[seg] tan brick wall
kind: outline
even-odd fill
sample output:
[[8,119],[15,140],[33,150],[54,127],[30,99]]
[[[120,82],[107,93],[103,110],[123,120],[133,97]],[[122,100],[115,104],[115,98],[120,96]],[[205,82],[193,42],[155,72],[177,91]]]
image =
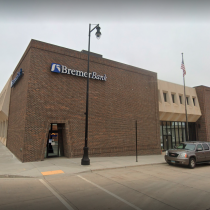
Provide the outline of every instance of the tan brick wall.
[[[28,66],[22,66],[24,71],[27,67],[27,72],[22,79],[11,93],[9,132],[8,140],[10,141],[10,149],[14,141],[21,142],[16,149],[11,150],[24,162],[42,160],[44,159],[44,152],[50,123],[65,123],[64,140],[65,157],[82,157],[84,144],[85,120],[86,86],[86,79],[84,78],[63,74],[58,74],[50,72],[51,63],[56,63],[67,66],[69,68],[83,71],[87,71],[87,55],[79,52],[32,40],[28,48],[28,53],[23,60]],[[101,75],[107,74],[107,81],[90,80],[89,105],[89,139],[88,144],[90,157],[97,156],[135,155],[135,121],[138,121],[138,145],[140,155],[147,154],[160,154],[159,122],[157,80],[157,74],[149,71],[119,63],[109,60],[90,56],[90,72],[94,71]],[[13,132],[19,131],[21,134],[17,141]],[[26,112],[16,113],[16,106]],[[24,143],[24,148],[22,153],[18,150]],[[18,121],[22,122],[18,126],[13,123]],[[30,68],[29,65],[29,54],[30,56]],[[21,100],[17,100],[19,95]]]

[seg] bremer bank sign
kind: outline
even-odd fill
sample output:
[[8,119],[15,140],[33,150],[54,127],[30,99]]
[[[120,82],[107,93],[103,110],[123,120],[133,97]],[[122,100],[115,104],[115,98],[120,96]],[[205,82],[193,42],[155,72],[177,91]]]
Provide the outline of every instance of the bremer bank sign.
[[[68,69],[66,66],[54,63],[52,63],[51,66],[51,72],[58,73],[73,75],[73,76],[86,77],[87,79],[88,73],[86,72],[85,72],[77,70],[72,69]],[[106,81],[107,77],[106,78],[106,74],[103,76],[99,75],[95,72],[91,72],[93,73],[89,73],[89,76],[90,79],[94,79],[104,81]]]

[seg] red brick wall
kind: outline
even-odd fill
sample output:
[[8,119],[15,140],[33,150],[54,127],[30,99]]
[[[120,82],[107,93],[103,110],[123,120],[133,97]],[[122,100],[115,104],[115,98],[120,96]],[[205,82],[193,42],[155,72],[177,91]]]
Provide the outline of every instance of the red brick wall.
[[197,124],[198,138],[199,141],[209,141],[210,143],[210,88],[205,86],[199,86],[194,88],[196,88],[196,90],[202,115],[196,123]]
[[[138,141],[139,155],[148,154],[160,154],[159,116],[157,90],[157,74],[149,71],[119,63],[109,60],[90,56],[90,72],[94,71],[101,75],[107,74],[107,81],[94,80],[90,79],[89,104],[89,139],[88,144],[90,157],[97,156],[135,155],[135,121],[138,120]],[[21,80],[19,84],[27,93],[26,116],[21,119],[25,124],[24,148],[22,162],[35,161],[44,159],[44,152],[50,123],[65,123],[64,136],[64,151],[66,157],[82,157],[84,144],[85,121],[86,85],[86,79],[79,77],[63,74],[58,74],[50,72],[51,63],[56,63],[67,66],[69,68],[83,71],[87,71],[87,55],[79,52],[37,41],[32,40],[29,46],[30,51],[30,65],[28,83],[28,90]],[[21,101],[11,100],[11,107],[15,107],[14,103],[21,105]],[[14,135],[7,138],[11,143],[15,141]],[[20,115],[14,115],[12,111],[9,117],[14,119]],[[26,101],[26,92],[23,93],[23,101]],[[11,131],[14,128],[9,125]],[[13,92],[11,98],[15,97]],[[18,150],[13,152],[18,154]]]
[[13,75],[12,79],[14,79],[21,68],[23,68],[22,69],[24,73],[23,75],[15,85],[15,86],[11,88],[11,92],[10,105],[9,112],[8,127],[7,142],[6,146],[16,155],[16,157],[23,161],[23,157],[25,133],[25,125],[27,98],[28,81],[29,77],[30,61],[30,49],[28,48],[13,73]]

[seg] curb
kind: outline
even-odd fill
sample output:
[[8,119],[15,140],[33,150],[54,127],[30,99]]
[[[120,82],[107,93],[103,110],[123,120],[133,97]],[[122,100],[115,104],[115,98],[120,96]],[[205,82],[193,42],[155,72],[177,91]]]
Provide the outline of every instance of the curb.
[[[109,170],[118,169],[122,169],[134,167],[146,166],[153,165],[166,164],[166,162],[163,162],[159,163],[152,163],[136,165],[131,165],[115,167],[104,168],[94,169],[89,169],[79,172],[67,174],[65,172],[65,175],[72,175],[84,173],[88,173],[88,172],[92,173],[98,171]],[[3,174],[4,175],[0,175],[0,179],[3,178],[40,178],[40,177],[44,178],[46,176],[29,176],[19,175]],[[56,176],[58,175],[57,173]]]
[[167,163],[163,162],[161,163],[157,163],[143,164],[139,165],[127,166],[114,167],[110,168],[94,169],[91,170],[90,168],[91,173],[92,172],[96,171],[109,170],[116,169],[127,168],[136,167],[143,166],[154,165],[165,164]]

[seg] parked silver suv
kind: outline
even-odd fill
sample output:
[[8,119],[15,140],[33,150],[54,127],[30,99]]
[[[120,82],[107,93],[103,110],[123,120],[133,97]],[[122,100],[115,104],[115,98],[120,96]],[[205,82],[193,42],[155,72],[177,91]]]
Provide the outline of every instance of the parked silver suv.
[[189,142],[183,142],[178,146],[177,146],[173,149],[167,150],[165,155],[165,159],[168,164],[175,164],[186,165],[190,167],[188,168],[193,168],[197,165],[195,164],[198,163],[210,162],[210,142],[188,141]]

